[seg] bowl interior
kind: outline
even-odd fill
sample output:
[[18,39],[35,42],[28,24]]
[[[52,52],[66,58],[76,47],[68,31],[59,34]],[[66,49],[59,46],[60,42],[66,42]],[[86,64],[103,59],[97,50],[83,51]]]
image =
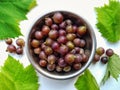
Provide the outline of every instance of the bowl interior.
[[[51,12],[46,14],[38,19],[32,27],[29,33],[27,43],[27,51],[28,57],[33,66],[35,67],[37,71],[46,76],[51,78],[58,79],[67,79],[75,76],[82,73],[90,64],[94,55],[96,47],[96,41],[95,36],[93,30],[86,20],[79,16],[73,13],[65,11],[55,11],[53,12]],[[40,67],[39,64],[39,59],[35,56],[37,55],[33,54],[32,47],[31,48],[30,43],[31,39],[35,38],[33,37],[33,33],[37,30],[41,30],[39,29],[43,27],[41,26],[45,24],[44,19],[48,17],[52,17],[53,16],[55,12],[58,12],[62,13],[65,19],[70,19],[78,26],[83,25],[87,27],[87,34],[83,37],[86,41],[87,44],[86,45],[84,48],[90,50],[90,54],[89,59],[82,67],[81,69],[76,71],[77,70],[73,70],[67,73],[61,73],[53,72],[49,72],[49,71],[45,69]]]

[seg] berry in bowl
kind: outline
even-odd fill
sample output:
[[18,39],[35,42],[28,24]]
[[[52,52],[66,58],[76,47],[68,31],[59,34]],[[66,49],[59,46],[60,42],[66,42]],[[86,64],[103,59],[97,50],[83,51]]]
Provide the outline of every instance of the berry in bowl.
[[38,72],[50,78],[57,79],[66,79],[74,77],[80,74],[86,70],[88,66],[89,66],[93,59],[96,48],[96,40],[95,35],[93,30],[86,20],[79,16],[71,12],[65,11],[52,11],[54,12],[50,12],[42,16],[35,22],[31,28],[27,38],[27,54],[29,59],[31,63],[35,68]]

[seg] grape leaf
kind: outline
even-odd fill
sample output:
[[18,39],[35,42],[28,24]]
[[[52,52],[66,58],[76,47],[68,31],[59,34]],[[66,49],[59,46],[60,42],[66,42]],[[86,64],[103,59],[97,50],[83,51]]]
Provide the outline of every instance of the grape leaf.
[[10,38],[14,38],[19,36],[22,35],[22,34],[19,27],[19,23],[22,19],[23,20],[28,18],[25,16],[29,10],[33,8],[36,4],[36,0],[0,0],[0,37],[1,41],[3,39]]
[[109,42],[114,42],[112,43],[119,41],[120,39],[120,12],[119,14],[120,10],[120,4],[119,0],[109,0],[109,4],[107,5],[102,6],[104,7],[99,7],[95,8],[97,15],[97,21],[98,21],[96,25],[99,30],[99,31],[102,35],[105,39],[106,38]]
[[109,76],[111,76],[117,80],[120,74],[120,57],[116,54],[115,54],[111,56],[108,61],[106,72],[102,80],[101,84],[104,84],[106,81],[107,80],[111,77]]
[[35,71],[33,67],[31,66],[33,65],[30,65],[25,68],[23,66],[19,61],[20,60],[17,60],[10,56],[8,56],[7,60],[5,62],[4,66],[0,68],[0,90],[38,90],[39,85],[38,82],[38,76],[37,76]]
[[89,70],[87,70],[84,72],[85,73],[80,76],[79,77],[76,82],[75,85],[76,89],[79,90],[100,90],[100,89],[94,77]]

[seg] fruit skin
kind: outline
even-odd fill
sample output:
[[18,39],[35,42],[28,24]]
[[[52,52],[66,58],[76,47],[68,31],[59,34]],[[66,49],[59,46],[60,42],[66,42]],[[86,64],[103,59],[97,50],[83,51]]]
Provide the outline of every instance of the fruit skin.
[[41,48],[37,47],[39,48],[34,48],[34,50],[33,50],[35,54],[39,54],[41,52]]
[[73,41],[75,39],[76,35],[71,33],[68,33],[66,36],[67,40],[69,41]]
[[65,20],[66,24],[68,25],[72,25],[72,21],[70,19],[66,19],[68,20]]
[[46,55],[50,55],[54,52],[53,51],[51,47],[46,47],[44,50],[44,51]]
[[102,55],[103,55],[105,51],[103,47],[99,47],[98,49],[97,47],[96,53],[101,56]]
[[19,38],[16,40],[16,44],[21,47],[23,47],[25,45],[25,41],[21,38]]
[[41,60],[40,59],[39,64],[41,67],[46,67],[47,65],[47,61],[45,60]]
[[114,52],[112,49],[107,49],[106,51],[106,55],[110,57],[111,56],[115,53]]
[[19,47],[16,49],[16,52],[18,55],[23,54],[23,48]]
[[53,23],[52,19],[50,18],[45,18],[45,24],[49,26],[51,26]]
[[51,29],[56,30],[58,30],[58,25],[56,24],[52,24],[51,27]]
[[51,30],[49,33],[49,38],[54,39],[56,39],[58,36],[58,31],[54,30]]
[[100,59],[100,55],[96,54],[94,56],[94,62],[98,62]]
[[75,38],[73,41],[75,45],[76,46],[80,46],[81,42],[82,41],[78,38]]
[[45,45],[50,46],[52,45],[53,41],[51,38],[47,38],[45,42]]
[[70,54],[70,53],[66,55],[65,58],[65,62],[70,65],[75,61],[75,55],[74,54]]
[[74,64],[73,67],[76,71],[77,70],[81,69],[82,66],[81,63],[76,63],[78,64]]
[[74,45],[73,42],[69,41],[66,43],[66,45],[70,50],[74,49]]
[[61,47],[60,45],[59,52],[63,57],[67,52],[68,54],[68,47],[66,45],[62,45]]
[[72,25],[68,25],[66,28],[66,32],[69,33],[74,33],[73,26]]
[[48,63],[50,64],[54,64],[56,61],[56,57],[53,55],[49,55],[47,59]]
[[9,45],[7,46],[7,50],[6,51],[11,53],[15,53],[16,51],[16,47],[15,46],[11,44],[12,45]]
[[62,68],[66,66],[67,64],[63,58],[59,58],[58,63],[59,66],[62,67]]
[[53,21],[56,23],[60,24],[63,20],[63,15],[61,13],[57,12],[53,15]]
[[65,21],[63,22],[59,25],[60,28],[65,29],[66,25],[66,22]]
[[75,58],[74,63],[78,63],[82,62],[82,55],[80,54],[75,54],[76,57]]
[[79,26],[77,32],[78,34],[82,36],[83,35],[85,35],[86,31],[87,33],[86,26]]
[[65,72],[67,72],[71,71],[71,66],[67,66],[63,68],[64,73]]
[[57,42],[53,42],[52,47],[53,50],[57,52],[58,52],[58,51],[60,47],[59,43]]
[[48,64],[47,66],[47,70],[50,71],[54,71],[56,66],[55,64]]
[[59,32],[59,36],[65,36],[66,35],[66,31],[64,29],[60,29]]
[[43,38],[43,35],[41,31],[36,31],[35,34],[35,38],[39,40]]
[[65,44],[67,42],[67,38],[64,36],[58,36],[60,37],[56,40],[61,44],[61,43]]
[[85,47],[86,43],[87,42],[83,39],[81,39],[80,42],[80,47],[83,47],[81,48]]
[[101,61],[104,65],[105,64],[108,62],[108,57],[107,56],[103,56],[102,58],[101,56]]
[[40,41],[35,39],[34,38],[31,42],[31,46],[35,48],[39,47],[40,43]]
[[47,26],[45,24],[42,28],[42,34],[46,36],[47,36],[50,31],[50,28]]
[[9,38],[5,40],[6,44],[10,45],[11,43],[12,45],[12,40],[13,39]]
[[88,61],[88,56],[86,54],[82,54],[82,62],[84,62],[84,63]]
[[58,72],[62,72],[63,68],[59,67],[61,66],[56,66],[56,71]]
[[42,59],[47,60],[47,56],[44,51],[41,51],[39,54],[39,58]]

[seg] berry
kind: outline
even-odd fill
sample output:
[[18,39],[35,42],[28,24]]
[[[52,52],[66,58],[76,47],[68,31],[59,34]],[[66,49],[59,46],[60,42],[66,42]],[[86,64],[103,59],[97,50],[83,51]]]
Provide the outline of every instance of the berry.
[[94,62],[98,62],[100,59],[100,55],[96,54],[94,56]]
[[64,55],[68,53],[68,47],[66,45],[62,45],[61,47],[60,45],[59,53],[62,55]]
[[68,19],[65,21],[67,25],[72,25],[72,21],[69,19]]
[[52,24],[51,29],[56,30],[58,30],[58,25],[56,24]]
[[7,51],[11,53],[15,53],[16,51],[16,47],[15,46],[11,44],[12,45],[8,45],[7,48],[6,52]]
[[114,53],[112,49],[107,49],[106,51],[106,55],[110,57],[110,55],[111,57]]
[[74,45],[73,42],[69,41],[66,43],[66,45],[70,50],[74,49]]
[[25,45],[25,41],[21,38],[19,38],[16,40],[16,44],[21,47],[23,47]]
[[10,45],[11,43],[12,45],[12,40],[13,39],[9,38],[5,40],[6,44]]
[[67,38],[65,36],[61,36],[56,40],[61,44],[65,44],[67,42]]
[[56,39],[58,36],[58,31],[54,30],[51,30],[49,33],[49,38],[54,39]]
[[47,65],[47,61],[45,60],[41,60],[40,59],[39,64],[41,67],[46,67]]
[[16,53],[19,54],[23,54],[23,48],[19,47],[16,49]]
[[53,55],[49,55],[47,60],[49,64],[54,64],[56,61],[56,57]]
[[46,47],[44,50],[44,51],[46,55],[50,55],[54,52],[53,51],[51,47]]
[[56,66],[56,71],[58,72],[62,72],[63,69],[59,66]]
[[47,56],[44,51],[41,51],[39,54],[39,58],[42,59],[46,60],[47,58]]
[[103,55],[105,51],[104,48],[100,47],[98,49],[97,47],[96,53],[101,56],[102,55]]
[[42,39],[43,37],[43,35],[41,31],[36,31],[35,34],[35,38],[38,39]]
[[76,56],[73,54],[67,54],[65,57],[65,62],[70,65],[75,61]]
[[42,28],[42,33],[44,37],[44,35],[47,36],[50,31],[50,28],[48,26],[44,25]]
[[51,26],[53,22],[51,18],[45,18],[45,24],[49,26]]
[[35,39],[34,38],[31,42],[31,46],[35,48],[39,47],[40,43],[40,41]]
[[63,68],[64,73],[65,72],[67,72],[71,71],[71,66],[67,66]]
[[54,64],[48,64],[47,66],[47,70],[50,71],[54,71],[56,67],[56,65]]
[[83,39],[80,40],[80,45],[79,46],[83,48],[84,46],[85,48],[86,43],[87,42]]
[[78,34],[82,36],[82,35],[86,35],[85,34],[87,30],[86,31],[86,26],[79,26],[77,32]]
[[103,56],[101,59],[101,62],[105,64],[108,62],[108,57],[107,56]]
[[81,63],[76,63],[78,64],[74,64],[73,67],[75,70],[79,70],[82,66]]
[[34,48],[34,50],[33,50],[35,54],[39,54],[41,52],[41,48],[37,47],[39,48]]
[[74,34],[69,33],[69,34],[66,35],[67,40],[69,41],[73,41],[75,39],[76,35]]
[[66,25],[66,22],[62,22],[59,26],[60,28],[65,29]]
[[61,23],[63,20],[63,15],[60,13],[58,12],[53,15],[53,19],[55,23]]
[[80,46],[81,42],[82,41],[78,38],[75,38],[73,41],[75,45],[76,46]]

